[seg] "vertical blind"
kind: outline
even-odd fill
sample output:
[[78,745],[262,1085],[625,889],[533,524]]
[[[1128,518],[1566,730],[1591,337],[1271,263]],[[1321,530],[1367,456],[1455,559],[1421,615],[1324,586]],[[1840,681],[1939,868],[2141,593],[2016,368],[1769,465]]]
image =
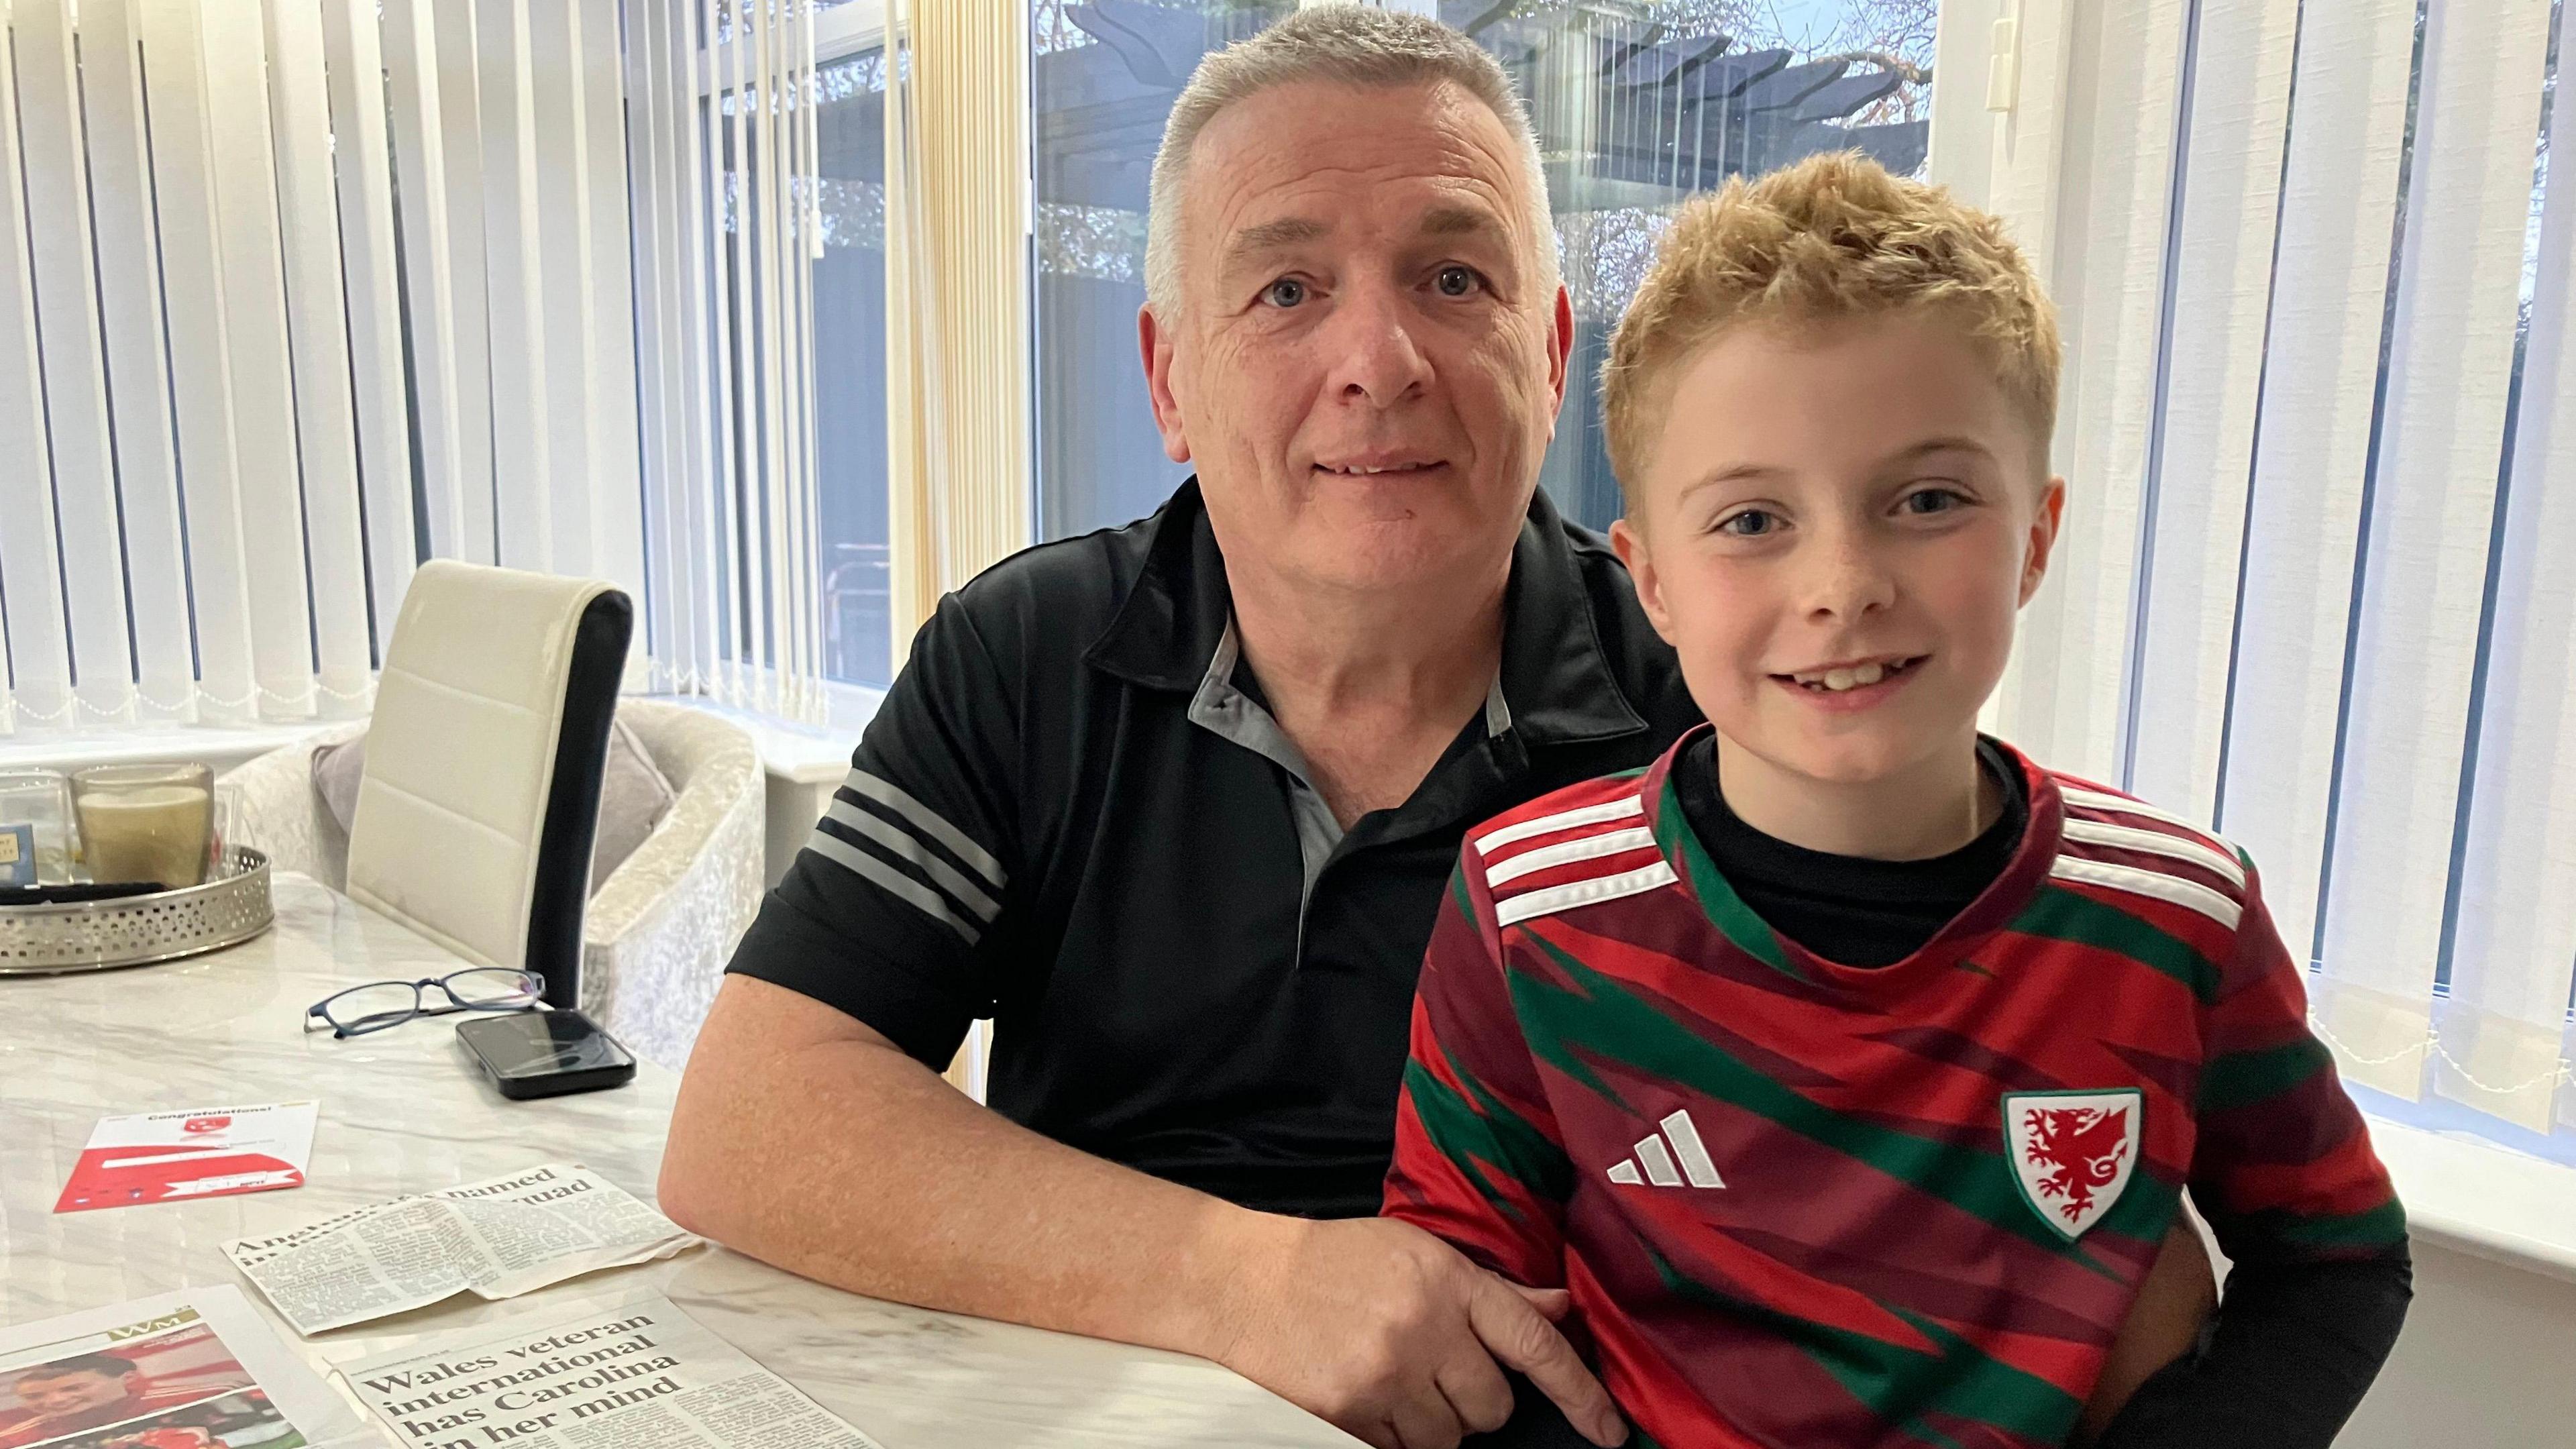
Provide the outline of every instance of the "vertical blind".
[[2544,1134],[2568,1107],[2566,1045],[2576,954],[2576,567],[2576,181],[2548,185],[2547,156],[2571,134],[2570,108],[2553,103],[2563,20],[2559,0],[2030,0],[2018,15],[2018,89],[1973,172],[2033,246],[2065,315],[2067,370],[2056,461],[2071,481],[2070,527],[1991,720],[2052,763],[2116,783],[2222,830],[2257,861],[2267,902],[2292,950],[2311,957],[2313,1015],[2350,1081]]
[[819,714],[822,628],[817,550],[812,263],[822,244],[815,188],[814,5],[732,0],[629,0],[628,125],[635,181],[636,349],[649,363],[640,371],[653,597],[649,619],[659,686],[798,717]]
[[434,555],[612,580],[642,602],[645,624],[631,681],[799,712],[810,705],[818,653],[811,390],[812,8],[793,0],[0,0],[0,636],[7,662],[0,731],[361,715],[371,703],[371,675],[417,560]]

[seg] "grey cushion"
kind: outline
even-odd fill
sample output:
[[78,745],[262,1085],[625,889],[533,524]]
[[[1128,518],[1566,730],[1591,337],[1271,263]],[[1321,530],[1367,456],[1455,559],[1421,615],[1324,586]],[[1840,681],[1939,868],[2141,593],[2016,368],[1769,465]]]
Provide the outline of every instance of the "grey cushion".
[[[624,720],[612,721],[602,783],[601,800],[589,886],[594,894],[613,871],[646,840],[672,806],[676,792]],[[365,737],[361,736],[314,749],[311,766],[313,784],[334,820],[346,833],[353,817],[363,772]]]

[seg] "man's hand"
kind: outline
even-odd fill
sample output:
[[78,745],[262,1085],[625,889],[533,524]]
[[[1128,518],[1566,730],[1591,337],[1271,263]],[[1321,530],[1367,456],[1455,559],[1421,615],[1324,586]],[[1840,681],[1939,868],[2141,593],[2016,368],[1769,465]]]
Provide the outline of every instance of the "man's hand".
[[1607,1394],[1551,1323],[1568,1308],[1564,1291],[1523,1289],[1475,1265],[1431,1235],[1410,1225],[1382,1219],[1333,1221],[1262,1218],[1259,1241],[1228,1299],[1228,1328],[1214,1358],[1380,1449],[1452,1449],[1464,1435],[1499,1428],[1512,1413],[1513,1396],[1498,1364],[1524,1373],[1593,1441],[1606,1447],[1625,1442],[1626,1428]]
[[[1501,1425],[1513,1400],[1496,1362],[1523,1373],[1605,1446],[1626,1435],[1608,1396],[1548,1321],[1565,1310],[1565,1294],[1520,1291],[1411,1225],[1371,1219],[1320,1223],[1252,1211],[1084,1154],[1024,1129],[973,1103],[871,1029],[807,997],[750,977],[730,976],[719,994],[684,1077],[661,1170],[660,1207],[683,1226],[795,1273],[872,1296],[1211,1357],[1384,1449],[1450,1449],[1464,1433]],[[858,1180],[884,1185],[871,1195],[847,1191]],[[817,1139],[809,1125],[819,1117],[837,1128]]]
[[2111,1348],[2092,1395],[2081,1414],[2072,1443],[2089,1444],[2099,1437],[2143,1384],[2167,1365],[2193,1351],[2218,1302],[2211,1262],[2198,1232],[2189,1222],[2179,1221],[2170,1229]]

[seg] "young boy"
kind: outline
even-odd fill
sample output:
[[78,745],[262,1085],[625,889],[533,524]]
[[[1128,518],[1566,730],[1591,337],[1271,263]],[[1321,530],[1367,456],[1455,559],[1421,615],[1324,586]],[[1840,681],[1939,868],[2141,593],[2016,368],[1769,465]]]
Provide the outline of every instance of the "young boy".
[[1386,1207],[1525,1286],[1570,1288],[1578,1326],[1642,1444],[1818,1449],[1908,1445],[2017,1449],[2078,1442],[2107,1355],[2188,1189],[2236,1268],[2205,1346],[2154,1375],[2101,1430],[2100,1445],[2325,1449],[2386,1355],[2409,1297],[2403,1213],[2305,1013],[2300,968],[2279,940],[2242,853],[2172,815],[2033,763],[1975,727],[2007,661],[2017,611],[2041,584],[2066,492],[2047,467],[2059,351],[2050,303],[1996,220],[1849,154],[1824,157],[1686,206],[1614,339],[1602,386],[1610,449],[1629,507],[1612,538],[1708,720],[1649,769],[1559,791],[1471,831],[1422,972]]

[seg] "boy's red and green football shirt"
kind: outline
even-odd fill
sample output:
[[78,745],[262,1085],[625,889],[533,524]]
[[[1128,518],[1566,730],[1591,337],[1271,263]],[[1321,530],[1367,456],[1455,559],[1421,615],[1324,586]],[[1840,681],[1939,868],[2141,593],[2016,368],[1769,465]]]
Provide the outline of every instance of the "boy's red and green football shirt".
[[1861,969],[1821,959],[1766,927],[1712,868],[1667,779],[1689,736],[1651,769],[1557,791],[1472,831],[1431,940],[1419,989],[1385,1211],[1429,1229],[1517,1282],[1570,1288],[1607,1385],[1646,1440],[1663,1445],[1827,1449],[1906,1445],[2015,1449],[2064,1443],[2187,1187],[2231,1260],[2251,1264],[2378,1254],[2404,1238],[2403,1216],[2357,1112],[2307,1024],[2301,974],[2267,917],[2252,866],[2233,848],[2150,806],[2007,755],[2027,780],[2029,819],[2018,851],[1990,887],[1921,949],[1894,965]]

